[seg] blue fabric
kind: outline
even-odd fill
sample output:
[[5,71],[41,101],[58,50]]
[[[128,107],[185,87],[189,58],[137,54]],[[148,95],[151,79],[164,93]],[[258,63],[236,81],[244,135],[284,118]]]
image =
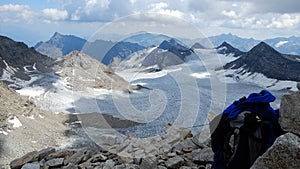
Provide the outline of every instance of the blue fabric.
[[[272,124],[268,127],[273,128],[271,127],[280,128],[280,126],[278,122],[279,116],[279,111],[272,108],[269,103],[275,101],[276,98],[270,92],[266,90],[263,90],[259,93],[254,93],[250,94],[247,98],[241,99],[236,101],[228,107],[223,111],[223,115],[227,115],[226,121],[232,119],[237,118],[238,114],[244,111],[250,111],[257,114],[259,116],[265,120],[270,121]],[[222,169],[226,168],[224,162],[223,156],[222,147],[219,145],[214,155],[214,159],[213,163],[212,168],[217,169]],[[223,132],[218,134],[220,134],[219,139],[220,142],[223,143],[225,139],[225,134],[227,130],[228,132],[229,124],[230,123],[226,123],[222,126],[223,128]],[[267,147],[270,147],[273,143],[276,137],[275,134],[271,128],[270,131],[268,139]]]
[[223,114],[229,114],[227,119],[232,119],[236,118],[238,114],[244,111],[249,111],[257,113],[260,116],[265,118],[273,123],[277,123],[278,121],[279,115],[279,111],[272,108],[269,103],[275,101],[276,98],[270,92],[266,90],[263,90],[259,93],[254,93],[250,94],[246,100],[238,100],[236,101],[223,111]]

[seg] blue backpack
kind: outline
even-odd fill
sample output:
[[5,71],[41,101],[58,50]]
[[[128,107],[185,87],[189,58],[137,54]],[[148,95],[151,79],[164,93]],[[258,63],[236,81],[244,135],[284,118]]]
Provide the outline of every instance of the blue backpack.
[[274,101],[276,99],[268,90],[263,90],[259,93],[253,93],[248,96],[248,98],[244,97],[236,101],[224,110],[223,113],[218,116],[210,123],[211,137],[211,144],[214,155],[214,160],[212,168],[217,169],[249,169],[258,156],[262,155],[274,142],[275,140],[282,132],[281,128],[278,122],[279,115],[279,111],[272,108],[269,103]]

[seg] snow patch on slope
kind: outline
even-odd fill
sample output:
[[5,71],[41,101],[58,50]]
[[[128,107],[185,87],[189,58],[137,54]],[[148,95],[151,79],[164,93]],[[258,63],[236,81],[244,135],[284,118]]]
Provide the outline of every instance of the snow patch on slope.
[[14,128],[17,128],[22,126],[22,124],[19,119],[15,116],[14,117],[14,118],[7,121],[12,124]]
[[297,91],[297,82],[291,81],[286,81],[269,78],[264,75],[260,73],[254,73],[245,71],[242,67],[238,69],[234,69],[222,70],[217,71],[217,75],[220,80],[226,83],[246,83],[255,84],[261,87],[271,90],[280,90],[289,89],[293,91]]
[[277,48],[289,42],[290,41],[279,41],[279,42],[275,44],[276,49]]

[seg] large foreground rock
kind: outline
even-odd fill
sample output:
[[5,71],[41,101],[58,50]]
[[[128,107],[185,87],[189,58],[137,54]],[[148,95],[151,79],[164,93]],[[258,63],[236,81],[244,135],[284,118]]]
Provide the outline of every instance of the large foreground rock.
[[294,93],[282,96],[280,108],[280,123],[283,129],[288,131],[292,131],[296,133],[300,134],[300,93],[299,91]]
[[269,148],[262,156],[257,159],[251,168],[252,169],[265,169],[278,168],[291,169],[300,168],[300,138],[297,136],[291,133],[287,133],[277,138],[275,142],[272,147]]

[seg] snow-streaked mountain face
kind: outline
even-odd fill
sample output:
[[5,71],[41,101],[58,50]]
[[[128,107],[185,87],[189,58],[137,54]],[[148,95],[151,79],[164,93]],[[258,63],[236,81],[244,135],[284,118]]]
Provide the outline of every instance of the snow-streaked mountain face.
[[239,69],[241,68],[245,71],[241,71],[240,74],[243,74],[243,72],[260,73],[269,78],[281,80],[300,81],[300,62],[296,59],[300,57],[295,56],[285,55],[280,53],[265,43],[261,42],[247,53],[243,55],[238,59],[225,65],[224,68],[227,69]]
[[10,85],[10,87],[19,88],[26,83],[29,83],[33,81],[37,75],[43,73],[51,71],[51,65],[54,61],[52,59],[35,51],[34,48],[28,48],[28,46],[23,43],[13,41],[13,40],[3,36],[0,36],[0,71],[1,81],[3,81]]
[[159,46],[150,53],[145,58],[143,61],[142,66],[146,67],[153,66],[157,65],[160,69],[164,68],[168,66],[181,64],[184,63],[186,57],[192,54],[193,52],[192,50],[187,47],[184,46],[178,42],[174,39],[169,39],[171,40],[166,40],[162,42]]
[[220,54],[229,55],[231,54],[232,56],[237,57],[242,55],[246,53],[239,50],[240,49],[235,48],[226,42],[223,42],[221,45],[216,48],[218,53]]

